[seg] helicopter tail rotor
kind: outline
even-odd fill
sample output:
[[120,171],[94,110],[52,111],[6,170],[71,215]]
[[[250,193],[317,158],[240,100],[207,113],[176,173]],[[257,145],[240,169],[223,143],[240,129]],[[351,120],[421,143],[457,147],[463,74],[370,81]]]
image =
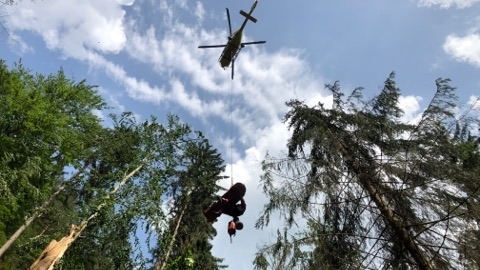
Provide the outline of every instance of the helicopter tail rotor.
[[246,18],[254,23],[258,22],[257,21],[257,19],[252,16],[248,13],[244,12],[246,11],[240,10],[240,14],[244,16]]

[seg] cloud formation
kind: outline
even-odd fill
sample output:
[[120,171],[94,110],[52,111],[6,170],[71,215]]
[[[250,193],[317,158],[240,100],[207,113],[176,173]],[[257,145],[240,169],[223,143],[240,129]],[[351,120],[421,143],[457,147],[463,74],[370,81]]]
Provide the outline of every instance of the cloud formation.
[[[451,56],[458,61],[462,62],[466,62],[473,65],[473,66],[480,67],[480,33],[479,35],[480,26],[479,22],[480,17],[474,18],[466,17],[464,20],[469,24],[474,24],[474,26],[467,30],[468,34],[463,36],[453,33],[448,35],[445,39],[445,41],[442,47],[445,53]],[[480,0],[419,0],[417,5],[426,7],[437,6],[443,9],[447,9],[453,6],[455,6],[460,9],[470,8],[480,1]]]
[[420,104],[419,104],[422,99],[421,97],[417,96],[401,96],[400,95],[398,104],[404,113],[401,119],[402,122],[407,123],[417,123],[421,116],[420,109]]
[[122,50],[127,39],[123,22],[125,12],[121,6],[132,5],[135,0],[105,0],[101,1],[91,0],[80,1],[70,0],[55,1],[53,0],[45,0],[40,3],[33,1],[25,1],[18,5],[7,7],[9,16],[9,26],[15,31],[21,30],[34,32],[42,37],[49,49],[54,50],[59,50],[63,53],[65,57],[70,57],[78,59],[83,59],[89,50],[93,50],[103,53],[117,53]]
[[419,6],[424,6],[428,7],[435,6],[439,6],[443,9],[447,9],[453,6],[455,6],[460,9],[467,8],[472,6],[478,2],[480,2],[480,0],[419,0]]
[[[100,1],[88,0],[78,3],[72,0],[61,1],[45,0],[40,4],[32,2],[26,2],[10,10],[11,24],[14,31],[23,30],[33,32],[41,36],[49,50],[59,50],[65,57],[83,61],[96,68],[103,71],[114,80],[124,86],[128,95],[137,100],[155,104],[172,103],[188,112],[193,116],[202,118],[215,117],[228,121],[228,116],[225,112],[230,105],[236,127],[246,131],[240,137],[244,143],[251,142],[256,139],[255,132],[276,121],[283,115],[284,101],[296,97],[309,100],[318,94],[323,82],[309,74],[308,65],[299,52],[294,50],[284,50],[273,52],[267,52],[262,48],[249,46],[243,50],[236,64],[236,78],[234,82],[230,82],[230,70],[222,71],[217,61],[222,49],[200,50],[196,47],[201,44],[220,44],[226,42],[227,31],[215,29],[204,30],[201,26],[205,16],[205,10],[201,2],[190,3],[182,0],[172,1],[162,1],[156,6],[151,2],[152,8],[163,21],[161,26],[151,25],[146,28],[139,25],[133,20],[127,20],[124,6],[133,5],[133,0],[112,0]],[[153,69],[160,79],[154,82],[149,78],[130,75],[129,68],[107,59],[114,54],[125,53],[138,63],[149,69]],[[192,15],[194,21],[186,23],[172,15],[176,12],[186,12]],[[228,105],[229,99],[236,101]]]
[[469,99],[468,103],[467,103],[470,107],[471,105],[472,110],[480,111],[480,97],[478,96],[471,96]]
[[445,43],[443,44],[443,48],[446,53],[454,57],[456,60],[469,63],[475,66],[480,68],[480,34],[470,34],[462,37],[452,34],[447,37]]

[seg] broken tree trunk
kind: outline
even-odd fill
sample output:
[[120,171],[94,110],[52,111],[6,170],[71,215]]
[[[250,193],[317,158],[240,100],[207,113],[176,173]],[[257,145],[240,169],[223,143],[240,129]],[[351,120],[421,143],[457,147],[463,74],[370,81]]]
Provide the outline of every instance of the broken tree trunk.
[[48,270],[53,269],[54,265],[60,260],[65,252],[68,248],[81,234],[91,220],[97,217],[100,211],[103,208],[108,205],[107,201],[132,177],[143,168],[153,154],[153,151],[149,156],[144,159],[140,165],[127,175],[125,175],[120,183],[111,191],[104,197],[104,202],[97,206],[96,210],[90,217],[85,220],[78,226],[73,225],[70,231],[69,236],[61,239],[60,242],[53,240],[47,247],[40,255],[34,263],[28,270]]
[[34,263],[30,266],[29,270],[52,270],[57,262],[59,261],[69,246],[74,240],[74,236],[76,233],[76,226],[72,225],[68,236],[63,237],[60,241],[52,240],[50,243],[40,255]]

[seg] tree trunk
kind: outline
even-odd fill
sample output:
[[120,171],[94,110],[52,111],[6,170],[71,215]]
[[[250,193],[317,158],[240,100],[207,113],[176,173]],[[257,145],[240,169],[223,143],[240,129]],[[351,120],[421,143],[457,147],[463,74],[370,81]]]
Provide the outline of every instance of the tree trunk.
[[52,240],[45,250],[44,250],[33,264],[29,268],[29,270],[52,270],[57,262],[60,260],[64,253],[68,248],[70,244],[74,241],[74,237],[76,228],[73,224],[70,230],[69,236],[63,237],[58,243],[56,240]]
[[0,249],[0,259],[3,255],[11,246],[33,221],[34,220],[42,215],[41,210],[37,210],[31,217],[27,219],[23,225],[19,227],[15,233],[8,239]]
[[[28,270],[49,270],[53,269],[54,265],[61,259],[64,253],[73,242],[79,237],[90,221],[96,217],[101,209],[107,205],[106,201],[113,195],[134,175],[143,168],[143,167],[149,159],[148,156],[139,166],[123,178],[121,182],[111,191],[104,197],[104,202],[97,206],[96,211],[88,218],[82,222],[81,222],[79,226],[72,225],[69,236],[61,239],[60,242],[53,240],[40,255],[34,263]],[[154,154],[152,153],[149,157]]]
[[[395,217],[393,212],[376,188],[372,183],[377,183],[381,181],[373,168],[375,167],[368,157],[363,157],[363,160],[350,158],[347,161],[347,166],[357,175],[359,182],[367,191],[370,197],[380,211],[383,217],[387,220],[403,243],[406,249],[413,258],[421,270],[432,270],[434,269],[429,260],[425,256],[400,220]],[[346,151],[351,153],[344,153],[347,157],[356,156],[351,154],[356,152],[352,151],[352,149],[346,149]]]
[[404,243],[406,248],[414,259],[420,269],[425,270],[430,270],[434,269],[430,262],[424,255],[407,230],[397,218],[395,218],[393,211],[387,205],[371,183],[364,181],[362,181],[369,194],[371,198],[380,210],[384,217],[389,221],[391,225],[395,230],[397,234]]
[[[54,194],[52,194],[48,200],[44,202],[40,208],[36,209],[32,216],[27,219],[26,220],[23,225],[19,227],[15,233],[8,239],[0,249],[0,259],[3,255],[11,246],[18,238],[30,225],[34,220],[42,215],[42,213],[58,194],[60,194],[66,187],[66,183],[64,183],[64,184],[60,186]],[[70,181],[78,176],[83,170],[81,170],[77,172],[70,178]]]
[[168,246],[167,250],[164,255],[162,259],[160,255],[154,266],[154,270],[163,270],[169,257],[174,244],[177,233],[180,226],[180,224],[183,218],[184,213],[187,207],[187,204],[185,204],[177,220],[177,221],[172,237]]

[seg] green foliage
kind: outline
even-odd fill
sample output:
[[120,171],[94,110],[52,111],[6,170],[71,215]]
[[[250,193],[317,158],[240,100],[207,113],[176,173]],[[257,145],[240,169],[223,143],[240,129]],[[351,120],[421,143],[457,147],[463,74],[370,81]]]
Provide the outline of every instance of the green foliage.
[[[357,88],[344,100],[338,83],[326,86],[333,94],[333,107],[329,109],[320,104],[310,107],[298,100],[292,100],[286,103],[290,110],[284,117],[292,132],[288,145],[288,157],[280,159],[267,156],[263,164],[262,184],[265,192],[270,199],[256,225],[260,228],[269,225],[271,214],[277,212],[284,218],[286,229],[294,231],[295,238],[286,235],[278,240],[276,245],[266,246],[259,250],[255,262],[258,269],[279,269],[278,265],[290,265],[296,260],[293,251],[292,239],[303,239],[295,241],[309,260],[304,269],[350,269],[375,268],[410,269],[415,266],[421,269],[443,268],[455,268],[461,265],[460,254],[472,254],[473,250],[459,245],[460,236],[457,232],[468,230],[480,217],[475,209],[479,202],[478,139],[467,132],[476,121],[466,117],[455,119],[456,101],[455,90],[445,78],[436,80],[437,91],[418,123],[414,125],[401,122],[402,110],[398,107],[400,92],[391,73],[379,95],[370,100],[362,100],[362,88]],[[294,229],[303,220],[308,225],[306,230]],[[472,256],[465,255],[466,260],[474,260]],[[277,254],[287,254],[283,258]]]
[[[84,81],[77,83],[66,78],[63,71],[48,76],[34,75],[20,63],[14,65],[12,69],[8,68],[4,61],[0,61],[0,146],[0,214],[0,246],[4,243],[32,212],[52,194],[58,184],[63,181],[65,168],[77,165],[83,157],[91,143],[92,135],[101,129],[100,121],[91,111],[106,108],[103,100],[95,91],[95,87],[87,85]],[[32,243],[45,244],[37,238],[33,239],[24,237],[17,243],[18,251],[12,251],[12,260],[8,258],[2,259],[3,264],[8,266],[11,261],[21,261],[28,262],[27,258],[38,252],[38,248],[33,248]],[[26,232],[26,235],[35,236],[34,232]],[[17,260],[14,254],[21,257]]]
[[[58,269],[145,269],[150,266],[144,250],[153,251],[149,244],[159,238],[156,254],[167,247],[161,245],[170,242],[173,224],[178,221],[182,223],[175,237],[175,250],[169,258],[167,268],[174,269],[219,269],[221,260],[212,256],[210,240],[216,233],[215,229],[205,221],[201,210],[209,204],[211,196],[219,190],[216,183],[223,168],[221,156],[200,132],[194,132],[176,116],[168,115],[165,125],[158,123],[156,117],[140,123],[130,112],[111,116],[113,127],[102,127],[100,121],[91,111],[107,108],[102,99],[95,91],[95,87],[87,85],[84,81],[76,83],[67,79],[62,71],[49,76],[33,75],[19,63],[10,71],[4,62],[0,62],[0,193],[0,245],[35,211],[40,214],[2,258],[0,264],[1,269],[26,269],[53,239],[59,240],[66,235],[72,224],[79,225],[88,220],[87,226],[67,251],[58,265]],[[43,209],[37,208],[58,189],[64,191],[50,199],[50,203]],[[171,208],[164,208],[165,202],[174,202]],[[187,213],[183,219],[178,216],[181,211]],[[139,240],[139,232],[148,238]]]
[[[221,179],[220,173],[224,170],[223,161],[220,155],[200,132],[196,132],[193,137],[185,141],[185,145],[178,177],[170,187],[168,195],[173,204],[169,211],[171,218],[168,224],[168,229],[161,234],[157,249],[157,264],[166,263],[166,269],[219,269],[224,267],[219,264],[221,260],[212,256],[210,252],[212,247],[209,241],[216,235],[216,231],[206,220],[203,215],[202,210],[209,206],[213,194],[219,190],[216,182]],[[166,254],[170,243],[172,250],[171,254]]]
[[[175,251],[166,267],[179,267],[186,270],[193,263],[193,269],[202,268],[211,269],[220,261],[210,254],[211,245],[208,243],[215,231],[204,219],[201,210],[209,196],[216,191],[216,183],[223,168],[220,156],[200,133],[193,133],[187,125],[180,123],[178,117],[169,116],[167,126],[158,124],[154,118],[138,124],[131,114],[125,114],[118,118],[113,116],[114,126],[112,130],[104,133],[101,142],[86,163],[92,168],[81,183],[76,186],[79,196],[76,200],[80,206],[79,215],[85,218],[94,213],[98,214],[89,224],[85,232],[66,253],[62,263],[63,267],[72,268],[79,266],[89,269],[130,269],[135,267],[143,269],[148,268],[148,258],[144,258],[144,250],[152,248],[145,244],[156,238],[165,240],[157,247],[161,250],[167,248],[172,231],[166,226],[173,226],[179,219],[186,227],[182,226],[175,238]],[[165,201],[174,201],[174,207],[167,214],[162,206]],[[147,241],[138,239],[138,231],[143,231],[147,236]],[[125,182],[125,176],[136,169],[141,169]],[[183,220],[176,215],[174,211],[188,213]],[[146,228],[140,228],[139,224],[144,224]]]
[[[157,226],[160,230],[167,219],[164,210],[160,206],[179,176],[186,143],[190,140],[187,135],[190,131],[189,127],[180,123],[178,117],[169,116],[167,126],[160,125],[154,118],[139,124],[130,113],[125,113],[120,118],[113,116],[114,128],[104,133],[96,150],[86,163],[92,168],[84,181],[77,186],[79,196],[77,200],[81,207],[81,216],[85,219],[95,213],[95,218],[91,221],[83,234],[66,254],[62,264],[67,268],[71,268],[76,265],[80,265],[86,269],[130,269],[135,267],[146,268],[148,264],[142,253],[145,249],[145,241],[141,242],[138,238],[137,232],[144,229],[137,227],[142,223],[147,225],[144,231],[149,237],[157,237],[157,232],[150,229]],[[135,169],[141,169],[130,178],[124,178]],[[136,245],[132,245],[131,238],[134,238]]]

